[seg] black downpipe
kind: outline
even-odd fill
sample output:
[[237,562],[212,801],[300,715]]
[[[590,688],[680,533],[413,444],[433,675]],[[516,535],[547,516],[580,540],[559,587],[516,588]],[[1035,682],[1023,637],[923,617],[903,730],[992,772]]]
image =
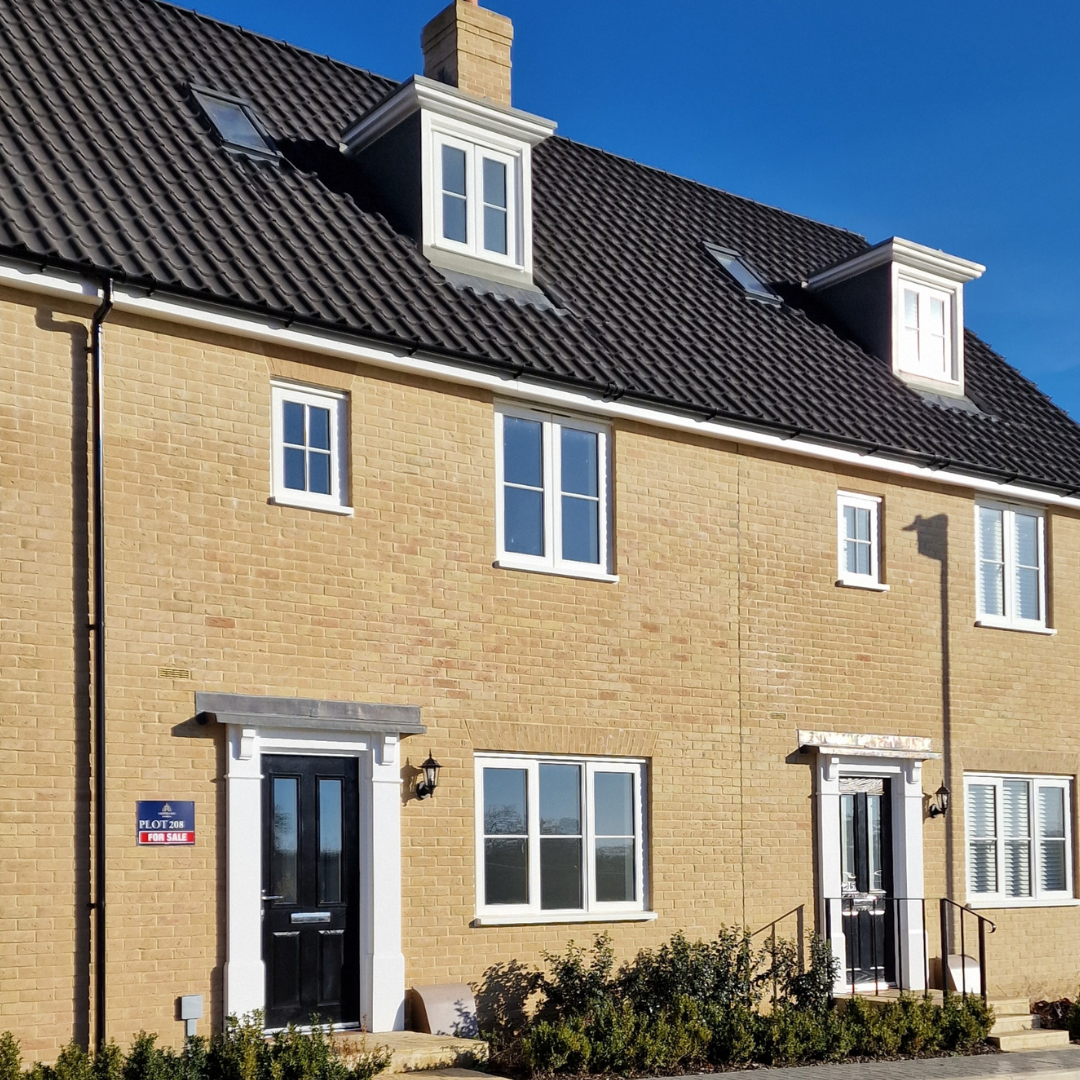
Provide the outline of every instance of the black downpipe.
[[92,675],[94,730],[93,764],[95,817],[94,824],[94,935],[95,1045],[100,1048],[106,1043],[106,875],[105,752],[105,609],[104,470],[103,425],[104,418],[103,324],[113,306],[114,282],[110,276],[103,281],[101,303],[92,317],[88,350],[92,368],[92,462],[93,484],[92,524],[93,534],[93,671]]

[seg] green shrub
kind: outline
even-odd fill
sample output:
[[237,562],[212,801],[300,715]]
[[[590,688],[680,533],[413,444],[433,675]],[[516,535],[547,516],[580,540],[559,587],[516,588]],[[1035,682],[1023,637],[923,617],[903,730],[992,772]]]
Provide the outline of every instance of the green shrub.
[[749,934],[737,929],[722,928],[715,940],[690,943],[680,930],[657,950],[641,950],[632,962],[621,969],[618,978],[618,991],[633,1002],[639,1012],[652,1013],[660,1011],[681,995],[703,1004],[715,1004],[726,1008],[736,1006],[751,1008],[760,1000],[762,983],[771,976],[759,970],[763,954],[755,952]]
[[758,1014],[746,1006],[736,1005],[725,1009],[713,1005],[706,1014],[711,1033],[708,1055],[709,1063],[715,1066],[727,1065],[742,1066],[755,1060],[757,1049],[756,1039]]
[[546,1018],[587,1017],[596,1007],[616,995],[616,986],[612,977],[613,951],[609,934],[597,935],[588,957],[585,951],[570,940],[565,954],[542,953],[551,973],[540,977],[539,986],[545,1000],[540,1013]]
[[1070,1040],[1080,1040],[1080,993],[1078,993],[1077,1000],[1072,1005],[1067,1017],[1067,1024]]
[[939,1021],[941,1032],[940,1049],[950,1051],[968,1051],[984,1041],[994,1022],[993,1010],[977,996],[948,994],[940,1008]]
[[0,1036],[0,1080],[21,1080],[22,1071],[20,1045],[10,1032],[2,1032]]
[[837,1061],[847,1056],[854,1047],[853,1026],[845,1023],[835,1010],[822,1012],[808,1010],[789,1003],[781,1005],[770,1014],[754,1018],[754,1025],[757,1030],[757,1059],[765,1064],[780,1065],[822,1061]]
[[522,1039],[522,1059],[534,1073],[570,1072],[585,1072],[590,1060],[591,1048],[585,1030],[584,1020],[579,1017],[568,1020],[538,1021]]

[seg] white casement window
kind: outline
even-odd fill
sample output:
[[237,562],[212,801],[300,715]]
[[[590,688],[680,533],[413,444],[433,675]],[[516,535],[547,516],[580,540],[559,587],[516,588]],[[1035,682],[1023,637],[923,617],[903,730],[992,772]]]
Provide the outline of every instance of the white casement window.
[[496,410],[497,549],[499,566],[605,578],[610,577],[609,532],[609,433],[606,427],[584,420],[503,406]]
[[967,847],[968,903],[984,906],[1000,903],[1007,906],[1071,901],[1073,897],[1072,864],[1072,803],[1071,780],[1063,777],[1017,776],[965,774],[965,812]]
[[1045,515],[1040,509],[997,503],[978,503],[977,508],[977,613],[979,623],[1018,629],[1046,629],[1046,578]]
[[954,382],[959,380],[953,354],[953,297],[951,293],[920,284],[900,279],[901,319],[899,368],[904,372],[937,381]]
[[446,135],[436,134],[435,139],[436,243],[440,246],[485,259],[515,265],[519,264],[519,161],[513,155]]
[[877,497],[840,491],[837,496],[838,514],[838,584],[882,590],[886,589],[881,580],[880,536],[881,499]]
[[341,513],[353,513],[348,504],[346,438],[346,396],[340,392],[276,381],[272,386],[272,486],[274,502]]
[[645,910],[644,762],[632,760],[505,754],[476,754],[477,911],[481,917],[531,917],[531,921],[585,913],[631,917]]

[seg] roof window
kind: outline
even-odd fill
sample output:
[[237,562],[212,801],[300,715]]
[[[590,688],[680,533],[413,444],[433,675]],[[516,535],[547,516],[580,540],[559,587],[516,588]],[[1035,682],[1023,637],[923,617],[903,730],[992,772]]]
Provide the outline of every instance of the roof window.
[[251,107],[241,99],[219,91],[192,87],[192,94],[214,129],[221,142],[225,147],[261,157],[277,157],[276,152],[268,135],[257,120]]
[[768,287],[757,273],[751,269],[742,257],[731,250],[707,242],[703,245],[707,251],[742,288],[750,296],[756,299],[776,304],[780,303],[780,297]]

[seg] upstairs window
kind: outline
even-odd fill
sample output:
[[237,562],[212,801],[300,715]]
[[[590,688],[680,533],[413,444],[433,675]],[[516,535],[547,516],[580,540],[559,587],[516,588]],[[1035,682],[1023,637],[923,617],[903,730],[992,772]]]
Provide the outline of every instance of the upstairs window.
[[880,523],[881,499],[877,497],[838,491],[838,584],[882,590],[880,559]]
[[601,578],[609,574],[609,479],[609,434],[603,426],[581,420],[506,407],[497,410],[498,565]]
[[902,371],[936,381],[957,382],[952,345],[952,294],[901,279],[902,313],[899,366]]
[[333,391],[276,382],[272,388],[273,499],[277,503],[351,514],[346,497],[345,395]]
[[1043,629],[1046,624],[1045,515],[1035,508],[983,502],[977,506],[978,617],[981,624],[1018,629]]
[[519,261],[517,247],[517,164],[513,156],[446,136],[438,136],[436,142],[438,204],[437,227],[437,243],[441,246],[485,259],[514,264]]
[[1071,781],[1062,777],[1012,776],[966,774],[965,779],[965,812],[967,844],[968,901],[979,907],[997,903],[1008,906],[1069,901],[1073,898],[1071,825],[1072,815]]

